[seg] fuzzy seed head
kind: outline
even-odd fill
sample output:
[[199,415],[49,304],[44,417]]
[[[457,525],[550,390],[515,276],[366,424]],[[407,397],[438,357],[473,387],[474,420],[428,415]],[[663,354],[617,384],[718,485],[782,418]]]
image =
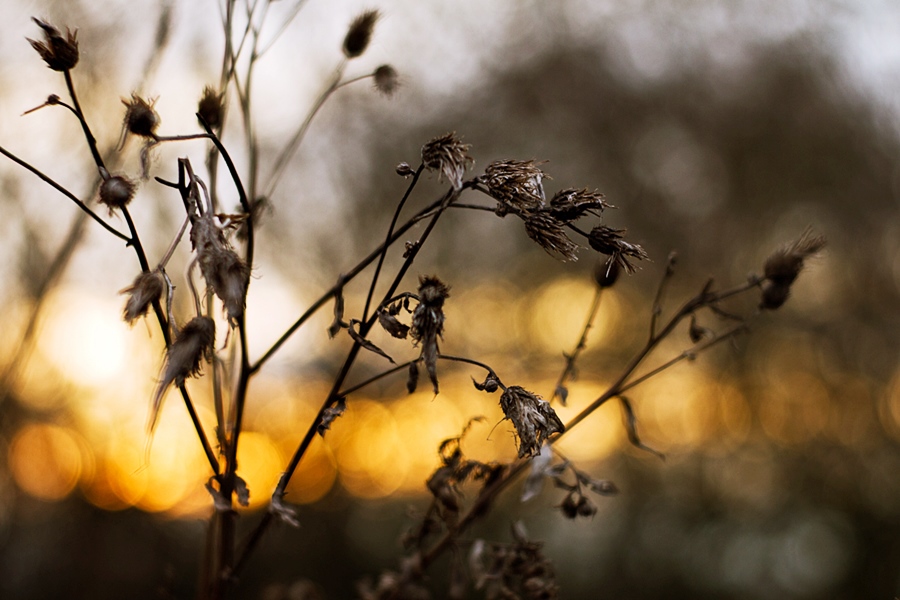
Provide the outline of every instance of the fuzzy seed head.
[[467,154],[471,145],[463,144],[456,136],[454,131],[443,136],[435,138],[423,146],[421,153],[423,165],[429,170],[438,172],[440,178],[446,178],[456,190],[461,188],[465,171],[474,164],[474,159]]
[[111,212],[115,209],[121,209],[131,201],[136,191],[136,186],[134,182],[123,176],[113,176],[104,180],[100,187],[99,196],[100,202],[108,206]]
[[538,212],[525,217],[524,221],[526,232],[530,238],[543,248],[547,253],[562,260],[577,261],[576,251],[578,247],[565,233],[562,223],[549,214]]
[[158,271],[140,273],[129,288],[124,289],[120,293],[129,295],[123,314],[124,320],[130,324],[147,314],[153,302],[161,297],[164,289],[164,282],[162,274]]
[[382,94],[390,98],[399,86],[399,77],[397,71],[390,65],[386,64],[378,67],[373,74],[374,84],[376,90]]
[[374,27],[380,16],[379,10],[367,10],[355,18],[352,22],[349,28],[343,43],[343,51],[346,57],[350,59],[355,58],[363,54],[370,43]]
[[624,240],[623,236],[626,230],[622,229],[616,229],[602,225],[598,225],[591,230],[588,240],[591,247],[600,253],[608,255],[612,261],[616,262],[621,269],[630,274],[634,272],[636,268],[629,259],[643,260],[648,258],[646,251],[639,245],[630,243]]
[[222,301],[231,326],[235,326],[244,312],[249,274],[249,268],[230,246],[221,231],[207,215],[195,219],[191,229],[190,238],[195,251],[202,275],[207,284]]
[[520,215],[541,210],[545,204],[545,197],[542,182],[546,176],[535,161],[500,160],[489,164],[482,179],[488,189],[490,195],[500,203],[504,213],[513,212]]
[[148,101],[133,93],[130,101],[123,98],[122,103],[127,107],[124,123],[126,130],[131,133],[142,137],[155,138],[155,132],[160,122],[159,116],[153,108],[154,100]]
[[544,400],[539,396],[518,386],[510,386],[501,394],[500,405],[507,419],[513,422],[519,442],[519,457],[532,457],[538,455],[544,442],[551,434],[565,432],[564,425],[548,402]]
[[806,230],[798,239],[780,248],[770,255],[764,264],[764,277],[760,307],[764,309],[773,310],[781,307],[789,297],[792,285],[802,270],[807,259],[819,253],[827,244],[825,237],[820,235],[813,235],[810,230]]
[[198,113],[203,120],[210,128],[215,129],[221,125],[223,113],[223,94],[217,93],[215,89],[211,86],[206,86],[203,91],[203,94],[198,104]]
[[67,71],[75,67],[79,59],[78,43],[76,38],[77,30],[73,32],[66,28],[65,38],[58,29],[46,22],[33,17],[32,19],[44,32],[44,41],[38,41],[26,38],[45,62],[50,69],[57,71]]

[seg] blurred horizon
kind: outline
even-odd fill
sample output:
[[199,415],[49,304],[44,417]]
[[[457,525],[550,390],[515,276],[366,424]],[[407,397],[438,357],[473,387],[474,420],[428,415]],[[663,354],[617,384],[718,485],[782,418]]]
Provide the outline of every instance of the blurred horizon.
[[[774,250],[810,229],[829,238],[826,253],[809,261],[784,308],[755,319],[750,331],[659,374],[629,393],[643,443],[667,456],[664,461],[630,444],[619,405],[609,402],[554,447],[580,469],[617,485],[618,496],[596,497],[597,515],[569,522],[559,509],[564,493],[548,484],[538,497],[521,504],[517,485],[467,537],[509,542],[509,524],[520,520],[556,567],[562,597],[859,599],[900,595],[900,303],[900,229],[896,159],[900,144],[900,6],[887,2],[693,2],[558,2],[395,2],[383,7],[370,49],[347,65],[346,78],[365,75],[386,62],[399,71],[400,88],[387,99],[366,79],[336,91],[317,115],[262,216],[247,308],[250,360],[258,359],[316,299],[381,242],[407,183],[394,171],[398,163],[418,164],[421,145],[452,130],[471,146],[475,176],[496,159],[542,160],[547,197],[564,188],[598,190],[616,207],[602,218],[651,254],[638,271],[606,290],[560,417],[565,422],[602,394],[647,337],[654,296],[672,250],[679,257],[662,306],[665,317],[713,278],[719,290],[745,282]],[[179,397],[169,393],[153,438],[146,435],[150,402],[162,373],[163,341],[154,323],[122,321],[123,295],[140,268],[124,244],[81,216],[75,204],[5,157],[0,165],[4,219],[0,322],[8,334],[1,343],[0,596],[115,598],[124,585],[139,598],[192,596],[211,507],[208,464]],[[311,447],[286,496],[299,509],[301,528],[271,531],[237,587],[239,597],[290,598],[310,578],[324,597],[349,597],[358,578],[397,566],[399,538],[429,497],[425,482],[439,463],[438,444],[461,433],[472,416],[486,417],[465,435],[462,449],[474,459],[510,461],[517,455],[512,430],[493,396],[474,389],[481,369],[441,362],[439,395],[425,382],[408,395],[404,373],[350,395],[346,413]],[[165,136],[199,132],[194,113],[203,87],[219,81],[223,38],[217,3],[7,2],[7,35],[0,37],[0,145],[61,182],[121,231],[125,221],[96,203],[96,171],[76,119],[56,105],[23,115],[66,87],[60,75],[46,68],[23,37],[40,37],[31,15],[77,29],[81,58],[73,76],[84,111],[116,172],[140,179],[140,143],[132,138],[118,151],[123,99],[135,92],[154,99]],[[516,218],[463,210],[449,212],[399,289],[414,292],[419,275],[437,275],[451,287],[441,351],[486,362],[510,385],[520,385],[548,399],[589,315],[597,256],[582,248],[577,261],[559,262],[531,241]],[[325,333],[334,317],[330,302],[289,340],[252,383],[238,462],[252,494],[240,526],[251,528],[324,397],[352,339]],[[264,194],[275,158],[343,60],[340,44],[351,20],[371,4],[309,1],[257,65],[252,96]],[[202,141],[159,144],[131,208],[152,263],[165,253],[184,217],[180,197],[152,179],[177,180],[176,159],[188,155],[200,177],[208,177]],[[245,175],[249,161],[237,103],[232,96],[224,142]],[[185,239],[171,263],[179,323],[192,311],[182,280],[191,256]],[[209,377],[187,383],[211,438],[216,421]],[[640,370],[645,373],[691,346],[686,327],[672,336]],[[344,290],[348,319],[363,311],[371,268]],[[412,196],[410,212],[441,196],[447,183],[428,173]],[[381,331],[372,340],[400,362],[419,353]],[[387,367],[371,352],[354,367],[351,386]],[[273,1],[262,36],[274,35],[294,4]],[[238,203],[221,167],[218,194],[224,213]],[[430,579],[437,597],[445,597],[449,560]],[[750,296],[727,308],[752,313],[758,299]],[[386,273],[402,264],[398,251],[387,254]],[[727,323],[705,314],[699,325],[719,329]],[[21,345],[29,326],[35,326],[33,345]],[[226,344],[222,319],[216,348]]]

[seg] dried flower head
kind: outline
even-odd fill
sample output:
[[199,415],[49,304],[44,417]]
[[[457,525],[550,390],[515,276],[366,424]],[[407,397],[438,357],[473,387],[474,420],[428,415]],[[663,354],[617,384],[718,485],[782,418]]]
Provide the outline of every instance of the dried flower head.
[[544,441],[553,434],[565,431],[564,425],[548,402],[544,400],[539,396],[518,386],[510,386],[501,394],[500,405],[507,419],[511,420],[516,430],[519,443],[519,457],[532,457],[538,454]]
[[99,195],[100,202],[108,206],[111,212],[115,209],[121,209],[129,203],[135,194],[136,184],[129,179],[123,176],[113,176],[105,179],[100,186]]
[[544,208],[545,198],[542,182],[546,176],[535,161],[500,160],[490,163],[485,170],[482,180],[492,197],[501,203],[500,212],[504,213],[510,211],[519,214],[534,212]]
[[249,274],[249,268],[230,246],[221,231],[207,214],[195,219],[192,225],[190,237],[203,276],[208,285],[220,299],[224,305],[230,324],[234,327],[244,312]]
[[215,324],[211,318],[200,316],[191,320],[181,329],[167,352],[166,365],[151,408],[148,430],[152,432],[157,421],[162,399],[170,384],[181,386],[188,377],[199,375],[201,367],[201,360],[205,359],[209,361],[212,356],[215,339]]
[[629,259],[643,260],[649,257],[646,252],[640,245],[627,242],[623,239],[624,229],[615,229],[602,225],[598,225],[592,229],[589,235],[589,244],[594,250],[607,255],[625,271],[630,274],[636,269]]
[[526,232],[530,238],[541,246],[546,252],[563,260],[577,261],[576,251],[578,247],[566,234],[561,222],[548,213],[538,212],[525,217],[524,221]]
[[474,159],[467,154],[471,145],[463,144],[456,136],[454,131],[443,136],[435,138],[423,146],[421,153],[423,165],[431,171],[437,171],[440,177],[445,177],[455,189],[460,189],[465,171],[474,163]]
[[129,295],[124,311],[124,320],[130,324],[140,317],[146,315],[153,302],[161,297],[164,289],[164,282],[162,274],[158,271],[140,273],[130,287],[124,289],[120,293]]
[[438,393],[439,389],[436,371],[436,362],[439,354],[438,339],[442,334],[445,317],[442,308],[445,300],[449,295],[449,287],[436,277],[423,275],[420,279],[420,284],[418,292],[419,303],[413,313],[411,334],[416,344],[421,346],[423,359],[433,385],[434,393]]
[[806,230],[798,239],[780,248],[770,255],[764,266],[764,280],[762,284],[762,296],[761,307],[765,309],[776,309],[783,305],[790,295],[790,289],[803,267],[806,259],[819,253],[827,244],[825,237],[820,235],[813,235],[810,230]]
[[343,43],[343,51],[346,57],[351,59],[362,55],[368,47],[376,23],[380,17],[379,11],[375,10],[367,10],[355,18],[351,23]]
[[223,103],[224,93],[218,93],[212,86],[206,86],[198,104],[198,115],[210,128],[215,129],[222,124],[223,110]]
[[44,36],[43,42],[26,38],[45,62],[50,69],[57,71],[66,71],[75,67],[79,59],[78,43],[76,38],[77,30],[73,32],[66,28],[65,38],[58,29],[44,21],[33,17],[32,20],[43,30]]
[[487,543],[483,540],[477,540],[473,543],[468,559],[476,590],[484,590],[486,598],[497,599],[520,598],[554,600],[560,597],[559,588],[552,562],[543,555],[541,543],[527,540],[521,523],[512,527],[515,542],[511,544]]
[[374,84],[376,90],[386,96],[391,96],[396,90],[399,85],[399,79],[397,71],[390,65],[386,64],[378,67],[373,74]]
[[155,131],[160,122],[159,116],[153,108],[154,100],[148,101],[133,93],[130,101],[123,98],[122,102],[127,108],[124,120],[124,126],[127,131],[138,136],[150,138],[155,138]]
[[592,192],[585,189],[578,190],[573,188],[567,188],[556,193],[550,201],[550,213],[557,219],[565,223],[569,223],[588,214],[599,216],[602,211],[610,206],[605,200],[605,196],[597,191]]

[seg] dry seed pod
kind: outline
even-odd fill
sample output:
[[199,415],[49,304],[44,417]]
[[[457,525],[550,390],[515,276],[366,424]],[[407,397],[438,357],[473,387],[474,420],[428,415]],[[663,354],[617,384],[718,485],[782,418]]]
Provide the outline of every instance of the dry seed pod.
[[142,137],[155,138],[155,131],[160,122],[159,116],[153,108],[154,100],[148,101],[133,93],[130,101],[123,98],[122,102],[127,108],[124,120],[124,125],[126,130],[131,133]]
[[351,59],[362,55],[368,47],[376,23],[380,17],[379,11],[375,10],[368,10],[355,18],[352,22],[349,28],[343,43],[343,51],[346,57]]
[[57,71],[67,71],[75,67],[79,58],[78,42],[76,38],[77,30],[73,32],[66,28],[65,38],[58,29],[44,21],[33,17],[32,20],[43,30],[44,36],[43,42],[26,38],[45,62],[50,69]]
[[123,176],[113,176],[105,179],[100,187],[99,194],[99,198],[100,202],[108,206],[111,212],[115,209],[121,209],[131,201],[135,193],[136,187],[135,183],[129,179]]

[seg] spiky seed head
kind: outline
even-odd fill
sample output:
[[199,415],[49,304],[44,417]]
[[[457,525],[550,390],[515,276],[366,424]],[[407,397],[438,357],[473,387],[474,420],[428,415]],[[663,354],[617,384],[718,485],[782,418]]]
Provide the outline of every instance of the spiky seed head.
[[153,107],[155,100],[148,101],[133,93],[130,101],[123,98],[122,102],[127,108],[124,120],[124,124],[127,131],[131,133],[142,137],[155,138],[155,131],[160,123],[160,119]]
[[26,38],[45,62],[50,69],[57,71],[67,71],[75,67],[79,59],[79,54],[77,38],[77,30],[73,32],[66,28],[66,36],[64,37],[59,30],[45,21],[32,17],[33,21],[44,31],[44,41],[38,41]]
[[351,23],[343,43],[343,51],[346,57],[350,59],[356,58],[364,53],[370,43],[375,24],[381,16],[379,11],[374,10],[368,10],[357,16]]
[[198,114],[209,127],[215,129],[221,125],[223,113],[223,94],[219,93],[211,86],[206,86],[198,104]]
[[616,229],[603,225],[598,225],[591,230],[588,239],[590,246],[595,250],[610,257],[613,261],[617,262],[620,268],[630,274],[635,271],[635,267],[629,259],[643,260],[649,258],[646,252],[639,244],[633,244],[624,240],[623,236],[626,230],[622,229]]
[[560,433],[565,431],[565,426],[548,402],[544,400],[538,395],[528,391],[519,386],[510,386],[501,394],[500,405],[505,415],[514,425],[519,443],[519,457],[533,457],[539,453],[545,440],[554,433]]
[[100,187],[99,194],[99,198],[100,202],[108,206],[111,211],[115,209],[121,209],[129,203],[134,196],[136,189],[136,184],[129,179],[123,176],[112,176],[104,180]]
[[456,190],[460,189],[466,169],[474,165],[474,159],[467,154],[471,146],[463,143],[456,137],[455,131],[433,139],[423,146],[421,153],[423,165],[429,170],[438,172],[440,178],[446,178]]
[[565,233],[562,223],[549,214],[538,212],[525,217],[524,222],[527,235],[549,254],[562,260],[577,261],[576,251],[578,247]]
[[541,210],[545,204],[545,197],[542,182],[546,176],[534,160],[521,161],[517,160],[499,160],[489,164],[482,179],[492,197],[500,202],[498,214],[505,214],[510,211],[520,215]]
[[761,285],[762,293],[760,307],[764,309],[773,310],[781,307],[789,297],[792,285],[802,270],[807,259],[819,253],[826,245],[826,240],[824,236],[812,234],[811,230],[806,230],[798,239],[778,249],[769,256],[764,265],[764,280]]
[[374,84],[377,91],[386,96],[391,97],[399,85],[399,77],[397,71],[390,65],[386,64],[378,67],[373,74]]

